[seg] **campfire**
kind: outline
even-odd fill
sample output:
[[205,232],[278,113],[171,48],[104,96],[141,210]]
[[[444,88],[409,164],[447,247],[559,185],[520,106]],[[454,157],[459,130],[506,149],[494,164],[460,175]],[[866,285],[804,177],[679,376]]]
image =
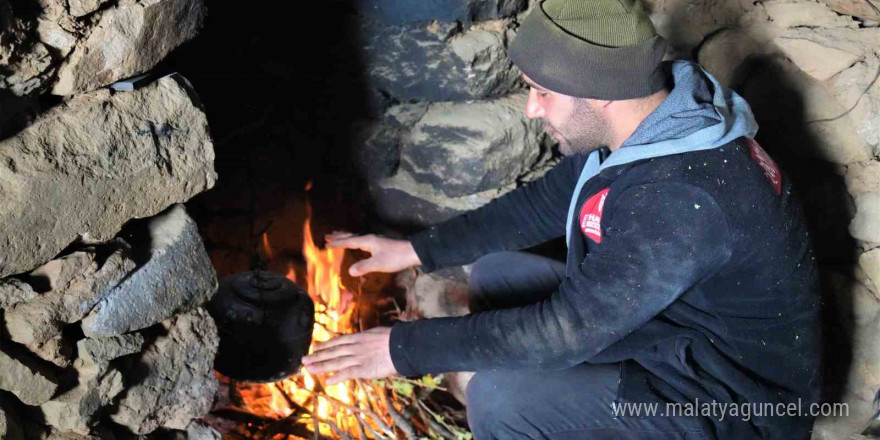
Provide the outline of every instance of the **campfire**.
[[[426,376],[417,380],[402,378],[367,381],[350,381],[328,386],[323,375],[315,376],[300,368],[295,374],[274,383],[241,382],[216,373],[224,389],[209,421],[229,439],[291,440],[296,439],[413,439],[422,438],[462,440],[471,438],[461,408],[454,408],[453,400],[442,385],[442,376]],[[310,352],[316,342],[327,341],[339,335],[365,330],[357,303],[361,298],[362,283],[350,288],[343,283],[345,249],[321,249],[315,243],[311,226],[311,209],[307,209],[307,216],[303,226],[302,254],[305,260],[305,271],[288,262],[286,277],[306,290],[314,305],[314,323]],[[265,232],[261,238],[261,253],[270,259],[279,254]]]

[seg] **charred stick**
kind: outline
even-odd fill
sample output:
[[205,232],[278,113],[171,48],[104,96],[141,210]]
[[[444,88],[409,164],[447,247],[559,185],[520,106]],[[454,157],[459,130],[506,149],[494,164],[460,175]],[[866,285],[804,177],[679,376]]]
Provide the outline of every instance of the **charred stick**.
[[416,438],[415,429],[412,423],[401,415],[393,405],[393,404],[388,397],[386,390],[382,389],[379,393],[387,410],[395,424],[402,432],[406,440]]
[[318,408],[318,401],[317,397],[314,401],[314,410],[312,414],[313,429],[314,433],[313,440],[319,440],[320,435],[320,431],[319,422],[317,414]]
[[[418,401],[416,407],[421,417],[431,428],[435,432],[445,440],[457,440],[456,436],[451,432],[449,431],[448,427],[434,419],[436,414],[432,412],[422,402]],[[429,414],[426,414],[426,410]]]
[[294,411],[294,414],[299,413],[310,413],[307,409],[293,401],[293,400],[287,393],[277,381],[274,385],[277,390],[281,393],[289,407]]
[[341,440],[352,440],[350,436],[345,433],[341,428],[339,428],[337,424],[329,420],[325,422],[328,424],[335,434],[341,438]]

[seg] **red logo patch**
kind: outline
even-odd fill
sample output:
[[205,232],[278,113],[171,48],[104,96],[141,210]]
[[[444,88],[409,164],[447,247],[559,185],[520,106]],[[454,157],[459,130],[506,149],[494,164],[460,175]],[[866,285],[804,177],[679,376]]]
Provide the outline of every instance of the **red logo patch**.
[[597,243],[601,243],[602,237],[600,224],[606,198],[610,188],[606,188],[598,192],[589,198],[582,207],[579,215],[580,223],[580,228],[585,235]]
[[748,146],[750,150],[751,157],[763,170],[765,175],[775,190],[777,195],[781,194],[781,182],[782,176],[778,167],[762,147],[753,139],[748,139]]

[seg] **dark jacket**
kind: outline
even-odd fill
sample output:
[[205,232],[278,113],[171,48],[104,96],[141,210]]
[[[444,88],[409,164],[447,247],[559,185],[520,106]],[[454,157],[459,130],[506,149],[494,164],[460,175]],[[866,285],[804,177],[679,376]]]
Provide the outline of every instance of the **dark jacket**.
[[[760,146],[747,136],[731,142],[614,164],[615,151],[582,185],[570,210],[570,200],[588,160],[584,155],[566,158],[543,178],[473,211],[410,238],[425,270],[469,263],[490,252],[527,248],[565,234],[568,217],[572,211],[565,280],[550,298],[529,306],[469,315],[395,324],[391,336],[392,360],[401,374],[508,369],[556,370],[582,363],[621,363],[622,373],[618,402],[701,402],[773,404],[799,401],[805,413],[817,399],[820,379],[818,274],[800,207],[792,195],[791,185]],[[768,417],[754,414],[747,422],[730,416],[704,427],[721,439],[808,439],[811,417]],[[686,137],[719,122],[664,102],[619,150]],[[693,99],[699,106],[711,101],[720,86],[709,78],[694,81]],[[704,121],[675,121],[682,114],[696,115]],[[684,128],[670,135],[670,123]],[[677,82],[671,100],[682,93]]]

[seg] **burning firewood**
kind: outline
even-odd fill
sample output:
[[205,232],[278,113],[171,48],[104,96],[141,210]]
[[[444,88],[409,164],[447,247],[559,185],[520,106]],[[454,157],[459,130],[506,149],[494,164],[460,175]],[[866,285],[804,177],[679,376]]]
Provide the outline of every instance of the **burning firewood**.
[[[324,377],[301,371],[280,380],[267,383],[243,382],[220,376],[221,381],[228,381],[228,402],[212,412],[215,417],[237,420],[235,432],[247,439],[259,440],[324,439],[344,440],[413,439],[425,438],[449,440],[468,440],[472,436],[465,428],[463,411],[449,409],[434,401],[437,395],[447,391],[441,385],[442,377],[427,376],[418,380],[402,378],[368,381],[359,380],[327,386]],[[327,341],[337,336],[363,330],[362,319],[356,306],[362,294],[360,283],[351,291],[342,282],[344,249],[321,249],[314,244],[308,218],[304,224],[302,253],[306,262],[306,279],[297,280],[296,271],[291,268],[282,284],[270,282],[272,277],[281,277],[264,272],[257,284],[260,288],[288,283],[288,288],[274,290],[297,291],[290,280],[305,285],[312,306],[307,311],[315,317],[309,324],[312,328],[311,343]],[[264,234],[262,242],[262,254],[269,256],[278,254]],[[244,376],[253,376],[254,372],[245,372]]]

